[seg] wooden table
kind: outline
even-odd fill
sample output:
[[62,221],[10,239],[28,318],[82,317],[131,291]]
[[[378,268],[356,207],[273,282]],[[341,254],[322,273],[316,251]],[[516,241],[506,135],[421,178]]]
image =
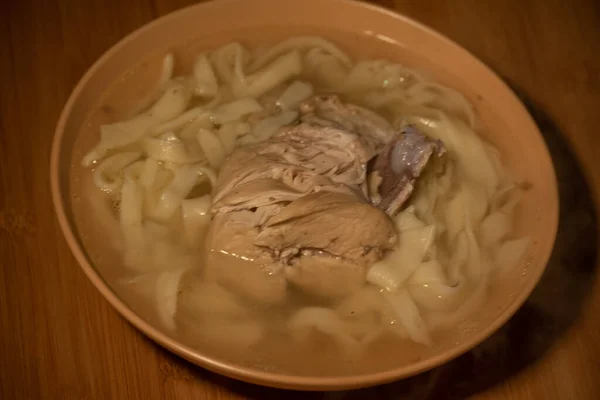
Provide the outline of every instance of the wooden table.
[[[562,211],[559,244],[547,274],[532,297],[507,326],[478,349],[441,368],[406,381],[362,391],[330,394],[286,392],[258,387],[218,377],[181,360],[146,339],[114,311],[88,281],[69,252],[55,220],[49,193],[48,171],[50,144],[58,115],[75,83],[100,54],[128,33],[155,18],[193,2],[189,0],[4,0],[0,5],[0,279],[0,399],[273,399],[277,398],[312,399],[460,399],[469,397],[485,399],[600,399],[600,288],[596,274],[597,221],[592,197],[600,192],[600,2],[593,0],[486,1],[482,0],[380,0],[381,5],[400,11],[439,30],[479,56],[520,91],[531,106],[553,152],[561,184]],[[581,169],[565,146],[568,141],[578,156]]]

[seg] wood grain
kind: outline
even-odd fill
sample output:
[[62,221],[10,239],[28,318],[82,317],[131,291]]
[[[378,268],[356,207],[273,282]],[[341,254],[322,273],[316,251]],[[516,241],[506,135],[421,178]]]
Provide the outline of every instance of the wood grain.
[[[216,376],[178,359],[147,340],[115,312],[88,281],[75,262],[60,233],[52,209],[48,178],[49,151],[53,132],[59,113],[76,82],[99,55],[123,36],[156,17],[194,2],[190,0],[22,0],[0,2],[0,311],[0,399],[280,399],[445,399],[449,398],[508,399],[600,399],[600,286],[597,275],[597,197],[600,192],[600,59],[598,48],[600,37],[600,3],[594,0],[481,1],[477,0],[378,1],[381,5],[397,10],[439,30],[480,57],[515,87],[529,104],[552,150],[560,179],[562,211],[559,244],[546,275],[534,295],[503,330],[474,351],[441,368],[406,381],[356,392],[338,393],[294,393],[257,387]],[[565,145],[569,142],[579,163]]]

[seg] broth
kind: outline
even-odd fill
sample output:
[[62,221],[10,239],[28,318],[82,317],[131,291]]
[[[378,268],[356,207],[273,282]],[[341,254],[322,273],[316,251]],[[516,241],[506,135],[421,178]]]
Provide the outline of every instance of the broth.
[[[316,335],[305,341],[292,340],[284,328],[291,313],[301,306],[326,306],[330,303],[293,291],[284,305],[265,308],[254,306],[248,307],[249,320],[261,320],[265,328],[264,337],[251,347],[242,346],[238,348],[223,337],[223,332],[211,336],[207,326],[197,322],[199,316],[190,305],[194,300],[185,300],[191,293],[190,287],[204,284],[198,270],[187,272],[181,284],[178,313],[176,317],[177,331],[170,333],[187,345],[199,349],[212,356],[268,371],[309,376],[335,376],[375,372],[413,363],[437,353],[440,349],[455,345],[492,320],[495,315],[480,315],[477,306],[453,326],[431,331],[433,345],[425,346],[387,333],[369,345],[367,351],[358,356],[343,352],[325,335]],[[158,51],[126,74],[104,93],[97,106],[89,116],[74,146],[72,162],[71,189],[74,215],[88,255],[108,283],[132,308],[146,319],[160,325],[160,317],[149,303],[156,301],[152,293],[152,280],[147,281],[123,267],[123,249],[122,237],[112,200],[101,195],[93,184],[92,171],[80,166],[80,161],[97,139],[99,127],[104,124],[113,123],[130,117],[139,101],[148,95],[159,73],[164,51]],[[474,106],[484,127],[504,128],[503,123],[466,83],[442,74],[442,68],[407,51],[401,51],[393,44],[368,35],[364,36],[341,32],[316,31],[311,29],[311,34],[320,34],[336,43],[356,60],[382,58],[432,73],[432,79],[449,84],[465,94]],[[229,32],[217,35],[222,43],[200,40],[168,49],[176,61],[175,70],[177,75],[190,75],[195,57],[199,52],[215,49],[221,45],[243,37],[243,45],[250,48],[272,45],[281,39],[304,32],[270,28],[245,32]],[[493,276],[487,291],[511,294],[514,290],[503,277],[504,272]],[[199,248],[188,254],[199,267],[203,264],[203,256]],[[503,161],[510,166],[515,160],[509,158]],[[517,233],[521,229],[517,221],[514,229]],[[524,268],[522,263],[510,268]],[[385,110],[379,110],[384,116],[389,117]],[[361,100],[348,95],[353,102]],[[489,295],[484,298],[502,298]],[[247,335],[253,335],[253,331],[249,329]],[[487,130],[479,129],[484,136]],[[503,309],[497,308],[498,315]],[[500,148],[500,153],[507,153]]]

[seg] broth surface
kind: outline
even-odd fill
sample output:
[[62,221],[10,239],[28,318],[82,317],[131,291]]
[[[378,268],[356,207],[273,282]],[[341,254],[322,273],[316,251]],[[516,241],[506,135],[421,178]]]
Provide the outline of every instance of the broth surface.
[[[443,73],[443,67],[380,38],[370,35],[361,35],[339,32],[318,31],[311,28],[296,32],[277,28],[267,28],[263,30],[228,32],[218,35],[220,43],[204,39],[166,49],[157,49],[157,53],[127,72],[102,95],[97,106],[89,116],[74,146],[71,174],[71,199],[76,222],[89,257],[109,285],[137,312],[147,320],[158,325],[158,317],[150,304],[156,300],[144,293],[143,281],[136,286],[142,290],[131,290],[131,286],[121,283],[133,278],[135,274],[122,267],[122,247],[119,243],[119,224],[105,198],[101,198],[91,179],[92,172],[80,166],[80,160],[97,140],[100,125],[111,123],[130,117],[135,106],[152,88],[160,69],[161,59],[167,50],[175,55],[177,75],[190,75],[195,55],[200,52],[217,48],[221,44],[237,40],[249,48],[272,45],[285,38],[310,31],[311,35],[321,35],[338,45],[356,60],[382,58],[424,71],[430,71],[434,79],[455,88],[465,95],[474,106],[485,128],[481,132],[485,136],[487,129],[502,130],[506,124],[486,106],[485,101],[466,83]],[[433,346],[428,347],[387,335],[373,343],[359,359],[341,353],[326,337],[308,342],[291,342],[285,333],[275,327],[283,325],[283,320],[297,304],[289,303],[284,306],[270,309],[268,315],[273,328],[268,331],[266,338],[250,349],[236,349],[220,338],[206,339],[201,325],[190,323],[194,317],[193,313],[178,310],[178,330],[174,335],[185,344],[220,359],[230,360],[238,364],[260,368],[266,371],[309,376],[336,376],[377,372],[422,360],[459,343],[493,320],[501,311],[502,297],[493,293],[501,293],[511,298],[518,290],[518,283],[506,281],[503,276],[506,271],[501,275],[494,276],[486,298],[497,299],[499,305],[488,304],[486,309],[496,309],[496,313],[475,311],[467,318],[452,329],[436,330],[432,332]],[[196,285],[200,278],[191,273],[181,288],[184,297],[186,285]],[[525,260],[514,267],[526,272],[528,264]],[[518,160],[503,159],[508,168]],[[202,254],[194,254],[200,266],[202,263]],[[516,233],[522,229],[517,215]],[[295,302],[306,301],[297,295]],[[499,148],[501,153],[510,154],[506,149]],[[253,310],[264,314],[264,310]]]

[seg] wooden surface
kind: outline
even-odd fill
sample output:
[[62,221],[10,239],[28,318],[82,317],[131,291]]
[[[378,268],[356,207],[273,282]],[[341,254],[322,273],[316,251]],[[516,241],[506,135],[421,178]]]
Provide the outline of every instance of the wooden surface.
[[[50,144],[58,115],[75,83],[99,55],[125,35],[154,18],[189,4],[192,0],[0,0],[0,289],[0,399],[263,399],[288,398],[297,399],[460,399],[469,397],[485,399],[600,399],[600,290],[596,270],[597,224],[593,199],[600,190],[600,2],[594,0],[482,1],[445,0],[379,1],[384,6],[396,9],[437,29],[476,54],[508,80],[528,100],[552,150],[560,177],[562,210],[559,242],[547,274],[530,300],[507,326],[476,350],[443,367],[410,380],[357,392],[337,393],[294,393],[257,387],[216,376],[172,356],[148,340],[122,319],[89,283],[68,250],[55,220],[49,192],[48,171]],[[564,143],[570,142],[580,161],[581,171]],[[583,176],[587,177],[591,189],[587,189]]]

